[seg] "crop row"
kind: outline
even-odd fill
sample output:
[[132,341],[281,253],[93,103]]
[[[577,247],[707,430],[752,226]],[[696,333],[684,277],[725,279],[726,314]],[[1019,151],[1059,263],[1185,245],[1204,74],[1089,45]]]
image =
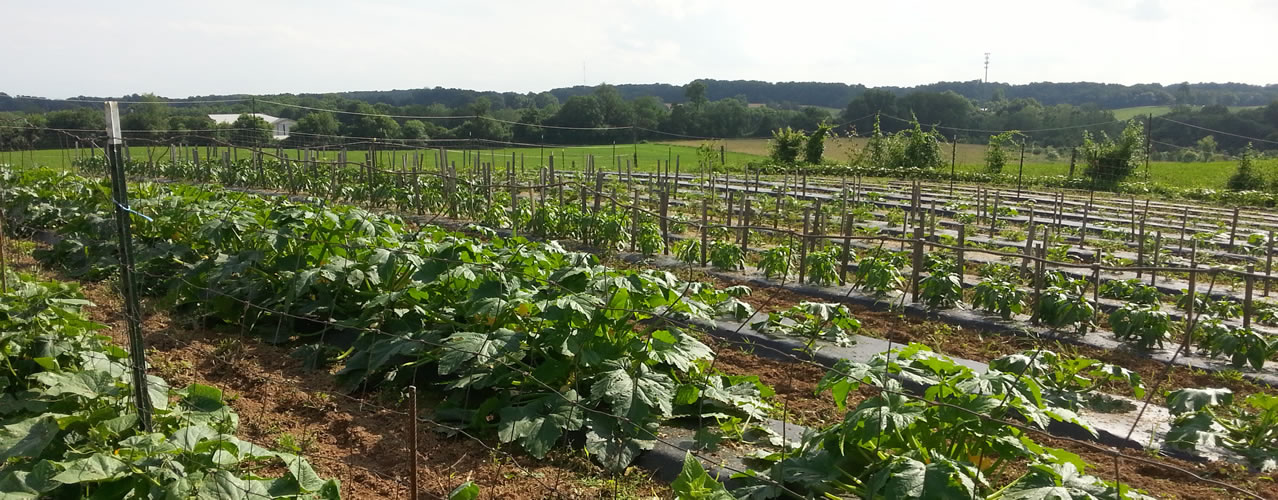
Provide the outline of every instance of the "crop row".
[[[138,268],[145,291],[167,296],[182,310],[231,323],[272,339],[292,338],[315,365],[340,364],[339,379],[352,389],[414,381],[438,388],[442,399],[435,416],[518,443],[535,457],[564,442],[565,433],[584,435],[589,453],[606,468],[621,469],[657,439],[655,426],[683,418],[718,422],[715,432],[730,436],[767,415],[769,388],[754,377],[730,377],[714,371],[711,351],[683,326],[687,320],[752,314],[736,296],[749,290],[713,288],[656,271],[621,271],[601,266],[594,257],[513,237],[484,243],[429,227],[411,228],[395,217],[375,215],[362,209],[177,185],[137,185],[131,208],[150,219],[135,218]],[[1029,492],[1062,482],[1103,496],[1121,487],[1079,475],[1084,465],[1066,454],[1036,445],[1025,431],[996,422],[999,417],[1019,418],[1040,427],[1053,420],[1077,418],[1046,387],[1048,375],[992,369],[985,373],[960,373],[924,348],[913,346],[874,363],[836,367],[824,385],[842,402],[852,387],[863,383],[880,389],[880,396],[861,402],[842,423],[772,457],[777,467],[745,473],[758,479],[747,486],[759,497],[779,496],[790,490],[930,497],[953,494],[1023,498]],[[115,264],[110,232],[101,230],[110,207],[104,188],[93,180],[41,171],[6,173],[6,210],[18,230],[51,229],[63,238],[41,258],[87,277],[104,276]],[[610,237],[593,210],[553,219],[540,210],[526,217],[548,231],[576,231],[598,242]],[[902,374],[933,378],[940,383],[932,402],[906,396],[895,381]],[[1038,464],[999,490],[985,476],[1010,459]],[[953,478],[926,487],[924,477]],[[835,316],[812,314],[820,326]],[[846,317],[836,327],[854,328]]]

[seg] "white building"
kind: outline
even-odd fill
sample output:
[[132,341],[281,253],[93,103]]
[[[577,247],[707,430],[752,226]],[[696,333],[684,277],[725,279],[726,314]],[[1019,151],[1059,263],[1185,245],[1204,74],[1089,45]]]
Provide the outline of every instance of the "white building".
[[[262,119],[268,123],[273,129],[272,137],[277,140],[281,140],[288,137],[291,129],[297,124],[297,121],[289,119],[276,117],[261,113],[246,113]],[[216,124],[232,124],[239,118],[240,114],[210,114],[209,116]]]

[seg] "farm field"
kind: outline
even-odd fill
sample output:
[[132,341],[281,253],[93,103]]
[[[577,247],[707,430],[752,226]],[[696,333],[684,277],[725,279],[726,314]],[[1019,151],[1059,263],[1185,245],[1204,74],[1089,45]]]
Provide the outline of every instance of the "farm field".
[[[1070,192],[988,190],[980,186],[862,180],[844,190],[839,179],[766,177],[763,184],[718,175],[715,179],[606,176],[601,192],[570,171],[549,189],[397,180],[347,167],[334,180],[266,161],[261,171],[217,162],[198,167],[131,164],[128,176],[195,183],[203,187],[139,185],[131,208],[150,219],[134,218],[146,291],[178,296],[178,303],[249,338],[276,338],[333,366],[337,384],[393,392],[407,379],[466,388],[490,398],[482,401],[426,390],[426,401],[472,417],[446,422],[507,445],[514,461],[542,458],[555,445],[538,414],[582,433],[600,477],[663,457],[707,453],[670,487],[690,499],[688,480],[716,492],[722,479],[746,466],[757,475],[730,485],[762,492],[874,496],[942,463],[951,478],[972,478],[906,497],[988,497],[1032,491],[1084,472],[1074,485],[1098,495],[1138,498],[1128,487],[1156,495],[1231,498],[1241,489],[1276,494],[1266,476],[1221,463],[1202,464],[1140,452],[1143,447],[1184,458],[1204,443],[1172,438],[1205,418],[1236,418],[1260,432],[1264,424],[1202,399],[1204,387],[1223,387],[1249,407],[1263,407],[1278,376],[1268,338],[1276,333],[1268,286],[1274,213]],[[91,223],[111,206],[100,195],[86,198],[83,179],[29,171],[5,184],[9,232],[41,228],[63,239],[39,254],[41,263],[90,281],[110,269],[112,236]],[[889,371],[935,389],[945,404],[971,407],[986,426],[958,426],[953,413],[924,401],[886,376]],[[1174,325],[1193,316],[1186,303],[1215,317],[1188,354],[1170,354],[1180,340]],[[353,354],[335,360],[323,346],[328,326],[318,315],[328,314],[355,341]],[[822,429],[849,444],[832,448],[819,441],[782,445],[792,424]],[[243,191],[307,193],[337,201],[326,212]],[[781,473],[813,466],[813,460],[836,460],[842,475],[813,482]],[[1044,434],[1049,420],[1068,427],[1094,421],[1092,438],[1079,441]],[[487,225],[466,235],[417,225],[414,220]],[[1026,420],[1019,428],[995,418],[996,401],[1011,402]],[[589,254],[498,235],[494,229],[579,246]],[[1272,453],[1269,443],[1232,441],[1228,453]],[[878,411],[892,411],[896,428],[863,426]],[[572,366],[572,352],[590,352],[609,361]],[[1111,445],[1123,450],[1121,484],[1113,479]],[[732,457],[756,450],[770,458],[751,466]],[[1263,266],[1244,291],[1240,271],[1247,264]],[[576,349],[553,347],[564,334],[581,336]],[[52,203],[54,210],[27,211],[32,195]],[[714,436],[676,438],[687,423]],[[500,479],[476,480],[481,491],[504,491]],[[1144,394],[1151,394],[1150,418],[1134,416]],[[626,384],[643,396],[622,399],[614,384]],[[378,352],[399,352],[409,356],[390,366]],[[772,444],[745,436],[773,429]],[[1080,461],[1038,447],[1043,444],[1066,449]],[[1062,375],[1085,366],[1086,383]],[[795,373],[818,383],[796,390]],[[992,448],[1011,441],[1034,444],[1015,449]],[[661,427],[656,443],[639,428]],[[1178,301],[1192,281],[1196,300]],[[633,491],[662,491],[635,481]],[[1034,242],[1046,242],[1041,254],[1029,254]],[[85,173],[101,173],[101,165],[85,164]],[[1247,351],[1230,339],[1252,339]],[[699,447],[705,437],[726,446]],[[1176,396],[1203,402],[1183,407]],[[1123,440],[1128,424],[1139,434]]]
[[[1229,161],[1188,163],[1155,161],[1150,164],[1149,181],[1176,187],[1224,189],[1228,178],[1236,170],[1236,162]],[[1063,158],[1051,162],[1041,155],[1026,154],[1024,172],[1025,177],[1048,176],[1063,176],[1069,174],[1069,153],[1067,149],[1062,154]],[[985,144],[960,144],[957,149],[957,171],[970,172],[984,172]],[[827,142],[826,157],[834,161],[846,161],[851,148],[863,148],[868,138],[835,138]],[[764,156],[768,154],[768,139],[730,139],[721,141],[727,151]],[[1009,155],[1008,165],[1003,169],[1005,174],[1016,174],[1020,155],[1013,150]],[[697,141],[677,141],[669,143],[682,146],[690,146]],[[1137,172],[1133,180],[1143,180],[1143,168]],[[943,155],[948,160],[949,150],[943,145]],[[1082,175],[1082,165],[1076,167],[1076,175]]]
[[[615,150],[623,169],[627,159],[638,157],[638,171],[654,171],[658,162],[670,161],[672,171],[676,157],[683,167],[696,168],[700,141],[687,144],[628,144],[589,146],[499,148],[466,151],[449,147],[448,160],[462,167],[474,161],[477,153],[483,163],[495,163],[502,169],[514,153],[517,166],[522,158],[525,166],[530,169],[549,162],[549,157],[554,156],[556,169],[581,169],[589,156],[593,156],[595,165],[600,168],[615,168],[612,157]],[[0,162],[22,167],[42,165],[69,168],[75,154],[75,149],[52,149],[20,152],[0,152]],[[130,146],[129,153],[133,159],[146,159],[149,154],[158,161],[168,159],[168,147],[148,148],[144,146]],[[751,162],[758,162],[764,159],[756,154],[728,149],[723,157],[727,165],[736,166]],[[378,155],[379,165],[389,165],[394,154],[396,164],[402,163],[405,154],[411,159],[414,150],[380,151]],[[367,156],[367,144],[350,147],[347,153],[348,162],[364,162]],[[337,159],[337,151],[316,149],[321,160]],[[248,148],[233,149],[233,158],[246,158],[251,154]],[[428,165],[433,168],[436,153],[425,150],[415,150],[429,158]],[[291,158],[299,158],[298,149],[283,149],[284,153]],[[720,161],[717,147],[715,148],[715,162]],[[206,155],[206,148],[200,147],[200,155]],[[90,151],[86,148],[81,152],[87,156]],[[274,148],[265,150],[274,154]],[[544,155],[546,163],[541,162]]]
[[[1160,116],[1170,113],[1175,107],[1168,105],[1162,106],[1139,106],[1115,109],[1111,110],[1114,114],[1116,119],[1124,120],[1151,115],[1156,116]],[[1240,110],[1258,108],[1262,106],[1228,106],[1229,112],[1236,112]]]

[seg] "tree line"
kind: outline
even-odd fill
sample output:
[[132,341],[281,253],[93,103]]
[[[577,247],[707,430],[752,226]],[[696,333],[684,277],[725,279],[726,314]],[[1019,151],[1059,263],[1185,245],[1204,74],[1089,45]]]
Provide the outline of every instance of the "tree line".
[[[122,105],[122,127],[148,140],[194,144],[219,141],[261,140],[257,122],[217,126],[207,115],[214,113],[263,113],[299,121],[284,146],[335,144],[349,137],[411,142],[429,139],[469,140],[479,144],[507,142],[534,144],[601,144],[692,138],[768,138],[783,127],[813,133],[825,124],[833,135],[871,135],[877,119],[882,134],[911,130],[911,119],[947,140],[984,144],[1000,131],[1016,130],[1036,145],[1060,148],[1082,146],[1082,130],[1117,136],[1125,126],[1112,112],[1094,105],[1050,104],[1031,97],[1010,97],[997,89],[989,100],[976,101],[956,91],[919,90],[902,94],[891,88],[868,89],[842,103],[839,110],[817,106],[775,107],[752,103],[745,94],[715,98],[710,82],[698,80],[681,87],[680,102],[673,103],[654,95],[627,97],[620,86],[603,84],[561,100],[554,92],[529,93],[495,101],[484,95],[463,92],[452,95],[454,105],[368,102],[336,94],[247,98],[237,102],[183,104],[147,95],[126,98],[139,103]],[[1278,141],[1278,100],[1263,107],[1232,110],[1224,105],[1194,106],[1192,87],[1165,118],[1202,128],[1196,128],[1160,119],[1153,120],[1153,138],[1178,147],[1201,149],[1199,142],[1214,134],[1219,152],[1238,153],[1253,138],[1257,149],[1276,149],[1267,140]],[[0,112],[0,147],[8,150],[65,146],[66,135],[44,129],[102,130],[102,113],[99,105],[59,101],[63,108],[49,111]]]

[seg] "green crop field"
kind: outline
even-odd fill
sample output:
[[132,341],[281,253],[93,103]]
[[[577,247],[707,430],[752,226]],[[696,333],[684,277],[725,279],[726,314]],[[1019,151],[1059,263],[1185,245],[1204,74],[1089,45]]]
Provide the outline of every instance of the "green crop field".
[[[626,144],[593,146],[531,147],[473,150],[448,149],[448,159],[459,167],[474,162],[477,154],[483,163],[494,163],[499,171],[504,169],[513,152],[516,166],[520,164],[521,158],[526,169],[549,163],[552,155],[557,169],[581,169],[592,155],[596,167],[604,170],[615,169],[618,164],[613,161],[614,151],[623,170],[627,159],[633,161],[637,155],[639,171],[651,171],[656,169],[657,162],[670,161],[672,170],[676,161],[687,172],[696,170],[699,142],[693,141],[688,144]],[[45,165],[64,168],[69,168],[75,155],[75,149],[48,149],[34,151],[0,152],[0,162],[21,166]],[[390,165],[393,154],[395,165],[402,165],[405,155],[411,160],[414,151],[428,155],[426,162],[428,168],[436,167],[434,151],[422,150],[401,150],[397,151],[379,151],[378,165]],[[761,156],[728,148],[724,154],[724,162],[731,167],[764,160]],[[133,159],[152,157],[158,160],[168,160],[168,148],[149,148],[142,146],[131,146],[129,153]],[[350,150],[347,161],[364,162],[367,156],[367,150]],[[337,151],[320,151],[321,159],[337,159]],[[297,149],[284,149],[285,154],[292,158],[298,158]],[[239,149],[234,153],[247,158],[252,152],[248,149]],[[81,149],[82,156],[90,153],[87,149]],[[205,155],[205,148],[200,147],[200,154]],[[266,149],[271,154],[275,149]]]

